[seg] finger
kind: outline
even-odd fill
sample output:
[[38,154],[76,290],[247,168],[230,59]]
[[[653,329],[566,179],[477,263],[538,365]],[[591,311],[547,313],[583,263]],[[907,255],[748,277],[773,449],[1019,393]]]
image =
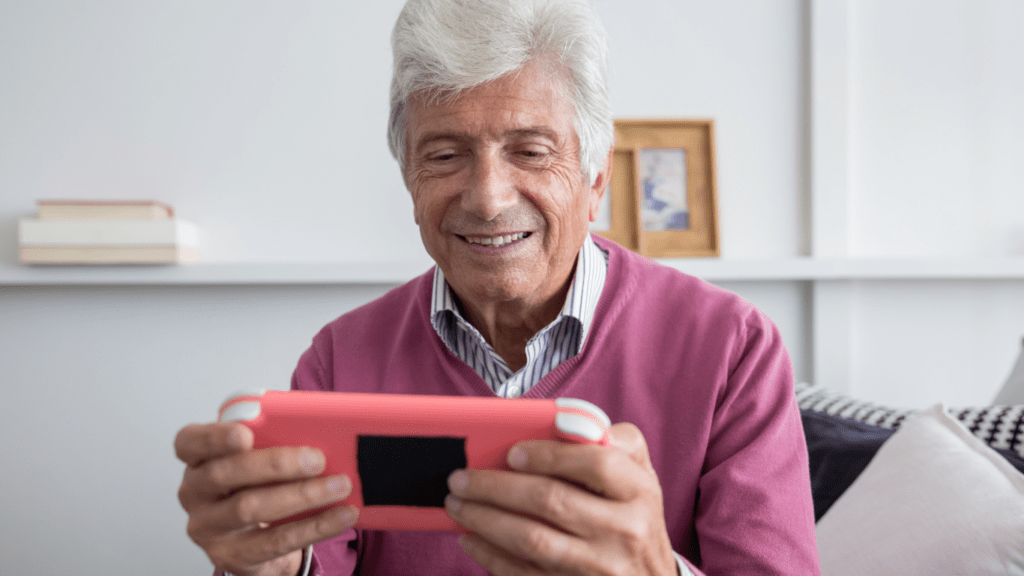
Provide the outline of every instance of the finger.
[[271,528],[253,530],[245,534],[237,545],[240,556],[236,559],[239,565],[252,566],[266,562],[338,535],[353,527],[359,516],[359,510],[352,505],[330,509],[314,517]]
[[556,477],[578,484],[601,496],[620,501],[630,501],[643,491],[649,475],[647,471],[622,449],[595,445],[581,445],[542,440],[520,442],[509,451],[508,464],[517,471]]
[[626,452],[635,461],[643,467],[654,472],[653,465],[650,458],[649,449],[643,434],[638,427],[631,423],[619,423],[610,427],[609,431],[610,441],[610,445]]
[[320,450],[307,447],[278,447],[253,450],[205,462],[202,466],[186,469],[183,483],[188,485],[192,494],[198,498],[217,498],[226,496],[242,488],[309,478],[316,476],[323,472],[327,461]]
[[558,572],[561,568],[570,566],[581,567],[588,566],[593,559],[584,541],[535,520],[493,507],[449,496],[446,500],[446,510],[453,519],[493,547],[512,557],[523,559],[545,570]]
[[459,470],[450,475],[448,483],[450,492],[458,498],[488,505],[540,519],[566,532],[587,539],[595,537],[614,526],[621,513],[621,504],[598,496],[591,492],[556,478],[524,473],[487,470]]
[[196,511],[190,518],[192,529],[197,532],[218,533],[227,532],[278,521],[297,514],[339,502],[351,494],[352,484],[346,476],[340,475],[240,491],[230,497]]
[[206,424],[191,424],[180,430],[176,437],[174,444],[177,457],[188,466],[197,466],[208,460],[244,451],[252,448],[253,434],[246,426],[236,423],[208,423]]

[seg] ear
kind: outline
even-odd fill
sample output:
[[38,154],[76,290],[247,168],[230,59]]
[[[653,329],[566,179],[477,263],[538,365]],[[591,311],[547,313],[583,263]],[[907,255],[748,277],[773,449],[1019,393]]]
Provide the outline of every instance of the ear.
[[605,159],[603,169],[599,172],[592,185],[590,191],[590,200],[589,219],[592,223],[596,220],[601,208],[601,202],[610,181],[613,163],[614,145],[609,151]]

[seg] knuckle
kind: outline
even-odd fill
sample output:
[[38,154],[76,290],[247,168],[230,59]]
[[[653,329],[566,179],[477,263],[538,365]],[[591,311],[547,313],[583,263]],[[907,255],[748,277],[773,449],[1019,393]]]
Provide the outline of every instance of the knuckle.
[[627,557],[638,557],[647,548],[647,539],[632,531],[628,531],[624,536],[623,546],[627,551]]
[[229,560],[229,556],[226,552],[224,545],[215,543],[204,547],[204,549],[211,561],[216,566],[224,566]]
[[613,451],[604,451],[600,452],[595,452],[592,463],[592,468],[598,480],[602,482],[606,481],[614,476],[615,472],[622,469],[621,454]]
[[634,423],[628,422],[622,422],[615,425],[614,426],[616,434],[621,436],[625,440],[630,443],[643,442],[643,435],[639,428]]
[[256,563],[248,561],[244,549],[240,550],[229,541],[217,541],[204,548],[212,563],[223,570],[233,573],[242,572],[244,566]]
[[194,517],[190,517],[187,523],[186,532],[191,540],[201,547],[203,547],[203,535],[204,531],[199,521]]
[[270,470],[274,476],[281,477],[289,474],[295,468],[297,468],[297,464],[293,463],[294,459],[290,457],[288,453],[278,450],[274,450],[269,456],[267,463]]
[[259,513],[263,504],[263,499],[259,494],[252,491],[246,491],[238,494],[235,498],[234,513],[239,522],[245,525],[255,524],[260,520]]
[[530,556],[537,559],[544,564],[554,564],[557,560],[555,547],[552,540],[548,534],[539,527],[534,527],[526,530],[523,536],[522,546],[525,552]]
[[176,457],[180,460],[185,461],[185,446],[187,443],[187,439],[190,429],[193,425],[190,424],[179,430],[175,437],[173,445]]
[[623,547],[633,556],[647,548],[649,542],[651,541],[650,528],[649,524],[641,514],[634,510],[629,513],[622,515],[619,525],[621,530],[620,535]]
[[205,473],[207,481],[217,490],[223,490],[229,486],[232,476],[232,471],[229,462],[222,459],[209,462],[204,465]]
[[308,535],[310,540],[319,540],[326,536],[339,533],[346,527],[341,520],[338,514],[333,511],[328,511],[320,514],[315,518],[311,526],[312,534]]
[[319,514],[313,521],[311,528],[312,532],[316,535],[326,534],[334,531],[337,523],[335,520],[335,515],[331,514]]
[[603,574],[607,574],[609,576],[631,576],[636,573],[636,566],[630,559],[623,557],[619,557],[609,560],[602,571]]
[[534,487],[532,497],[537,504],[539,510],[543,516],[555,519],[564,518],[566,511],[566,494],[564,489],[554,483],[546,483]]
[[177,491],[177,497],[180,505],[187,511],[189,510],[191,499],[191,491],[185,479],[184,478]]
[[286,554],[296,547],[294,535],[294,531],[283,528],[269,531],[263,547],[263,558],[276,558]]
[[308,481],[301,484],[299,488],[300,497],[306,504],[318,504],[322,499],[323,492],[320,481]]

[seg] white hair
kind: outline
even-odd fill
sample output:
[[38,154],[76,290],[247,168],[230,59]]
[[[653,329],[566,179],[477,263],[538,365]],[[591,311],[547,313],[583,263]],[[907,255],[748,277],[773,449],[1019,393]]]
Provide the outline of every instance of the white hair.
[[390,150],[404,172],[407,134],[405,114],[409,98],[415,94],[423,94],[431,98],[451,96],[518,70],[532,60],[550,58],[558,65],[573,106],[573,124],[579,140],[581,173],[592,185],[600,172],[613,141],[613,124],[606,83],[607,44],[604,30],[588,0],[409,0],[398,17],[392,36],[394,69],[391,86],[388,137]]

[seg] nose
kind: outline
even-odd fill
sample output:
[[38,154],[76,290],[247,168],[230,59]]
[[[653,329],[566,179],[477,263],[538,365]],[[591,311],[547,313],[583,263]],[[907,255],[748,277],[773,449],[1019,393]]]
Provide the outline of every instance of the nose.
[[511,167],[504,161],[499,151],[478,154],[474,159],[471,178],[462,194],[461,203],[464,210],[485,221],[491,221],[518,202],[518,194],[511,172]]

